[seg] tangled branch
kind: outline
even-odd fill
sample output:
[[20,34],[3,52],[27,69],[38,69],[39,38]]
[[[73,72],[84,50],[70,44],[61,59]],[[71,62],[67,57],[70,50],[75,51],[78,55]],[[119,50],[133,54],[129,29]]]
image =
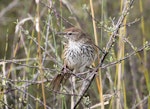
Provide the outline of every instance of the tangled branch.
[[90,82],[87,81],[85,85],[83,86],[85,86],[84,89],[81,89],[82,96],[78,98],[77,102],[75,104],[74,109],[76,108],[82,99],[84,95],[87,91],[90,86],[96,75],[95,72],[97,72],[99,68],[101,68],[105,59],[107,58],[105,57],[109,54],[111,47],[112,49],[112,45],[116,42],[116,37],[121,26],[122,25],[125,18],[127,14],[133,5],[134,1],[135,0],[131,0],[128,5],[126,3],[126,5],[123,9],[122,14],[118,20],[117,24],[115,26],[115,31],[113,31],[112,35],[111,35],[109,40],[106,46],[105,53],[106,54],[103,54],[100,60],[99,64],[93,71],[90,76],[89,80]]

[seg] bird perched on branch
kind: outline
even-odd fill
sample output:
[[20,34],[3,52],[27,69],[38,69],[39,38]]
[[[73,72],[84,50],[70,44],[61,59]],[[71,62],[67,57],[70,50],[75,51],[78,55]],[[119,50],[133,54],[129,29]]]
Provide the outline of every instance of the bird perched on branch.
[[97,56],[99,49],[94,43],[91,39],[89,35],[86,34],[81,30],[77,28],[73,27],[67,29],[63,32],[60,32],[56,34],[61,35],[66,39],[67,39],[67,43],[65,45],[63,53],[64,67],[61,74],[59,74],[54,78],[52,82],[52,86],[55,91],[59,89],[60,85],[64,80],[68,79],[70,75],[67,71],[66,69],[73,71],[73,73],[80,73],[85,71],[87,67],[88,67],[93,63]]

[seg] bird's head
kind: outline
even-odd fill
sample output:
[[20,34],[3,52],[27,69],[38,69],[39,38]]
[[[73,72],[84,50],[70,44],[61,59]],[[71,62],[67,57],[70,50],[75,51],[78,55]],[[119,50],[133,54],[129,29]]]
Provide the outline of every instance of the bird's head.
[[72,28],[69,28],[65,30],[63,31],[65,32],[60,32],[56,34],[61,35],[65,36],[63,37],[65,38],[69,41],[78,41],[83,38],[81,38],[81,37],[83,33],[82,30],[79,29],[74,27],[70,27]]

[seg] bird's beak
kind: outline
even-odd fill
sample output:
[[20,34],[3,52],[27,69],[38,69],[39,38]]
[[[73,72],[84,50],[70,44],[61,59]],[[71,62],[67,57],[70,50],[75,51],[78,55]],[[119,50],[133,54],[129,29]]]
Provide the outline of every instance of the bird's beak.
[[56,34],[57,36],[67,38],[67,33],[65,32],[57,32]]

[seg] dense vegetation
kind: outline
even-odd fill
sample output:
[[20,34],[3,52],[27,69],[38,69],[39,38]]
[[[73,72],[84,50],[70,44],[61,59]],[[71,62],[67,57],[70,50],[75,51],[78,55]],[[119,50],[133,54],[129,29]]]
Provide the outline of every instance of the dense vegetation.
[[[0,107],[3,109],[40,109],[44,108],[61,109],[69,109],[75,104],[71,97],[73,96],[78,97],[82,97],[82,100],[77,103],[77,108],[82,109],[82,108],[99,109],[122,109],[150,109],[150,32],[150,10],[149,6],[150,2],[149,0],[40,0],[40,2],[37,0],[0,0],[0,45],[1,43],[0,52]],[[90,78],[88,83],[90,87],[84,86],[85,92],[80,89],[85,80],[78,77],[79,74],[74,75],[80,85],[74,94],[71,93],[71,82],[61,86],[61,90],[57,92],[52,89],[50,83],[55,76],[60,73],[63,66],[63,61],[61,57],[63,50],[63,46],[65,42],[63,38],[56,35],[56,33],[73,26],[78,27],[91,36],[95,42],[104,52],[100,54],[93,68],[93,75],[94,80]],[[99,73],[94,71],[99,68]]]

